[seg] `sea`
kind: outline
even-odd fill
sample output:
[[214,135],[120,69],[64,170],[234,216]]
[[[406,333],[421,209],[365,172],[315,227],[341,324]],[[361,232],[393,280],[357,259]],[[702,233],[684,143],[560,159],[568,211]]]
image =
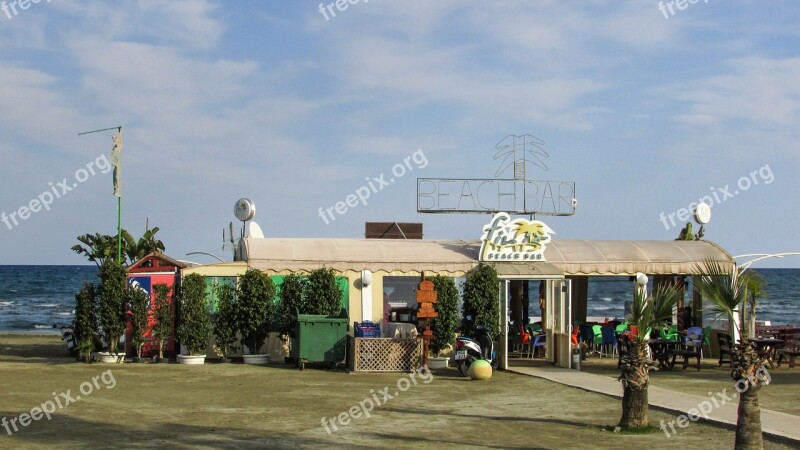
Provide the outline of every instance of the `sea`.
[[[70,324],[74,318],[75,296],[85,282],[97,283],[97,267],[93,265],[67,266],[62,265],[0,265],[0,333],[59,334],[61,327]],[[765,295],[760,301],[756,316],[759,321],[768,321],[773,325],[789,325],[800,326],[800,269],[749,269],[761,272],[765,281]],[[625,301],[633,299],[632,283],[625,277],[606,278],[591,278],[589,284],[587,316],[610,319],[623,317]],[[535,301],[529,316],[536,317],[539,313]]]

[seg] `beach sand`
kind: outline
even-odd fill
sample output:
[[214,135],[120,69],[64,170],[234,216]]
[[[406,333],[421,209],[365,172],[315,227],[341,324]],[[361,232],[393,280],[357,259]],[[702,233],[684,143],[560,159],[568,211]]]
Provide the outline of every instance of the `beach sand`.
[[[616,424],[620,415],[620,400],[525,376],[498,371],[488,382],[468,381],[449,369],[426,379],[417,374],[415,385],[408,374],[352,374],[311,369],[300,372],[290,365],[248,366],[241,364],[207,364],[199,367],[170,364],[82,364],[69,357],[58,336],[0,335],[0,417],[12,419],[54,398],[65,399],[68,393],[74,400],[47,419],[42,417],[10,435],[0,427],[0,448],[153,448],[157,447],[188,448],[281,448],[296,447],[445,448],[733,448],[733,429],[694,422],[668,439],[661,430],[642,435],[616,434],[601,427]],[[334,418],[372,397],[386,403],[373,408],[368,418],[362,415],[329,434],[320,422],[323,417]],[[671,414],[651,409],[650,424],[675,418]],[[793,448],[783,443],[767,441],[766,449]],[[682,374],[689,385],[697,376],[690,371]],[[386,401],[381,393],[387,386],[389,395],[400,394]]]

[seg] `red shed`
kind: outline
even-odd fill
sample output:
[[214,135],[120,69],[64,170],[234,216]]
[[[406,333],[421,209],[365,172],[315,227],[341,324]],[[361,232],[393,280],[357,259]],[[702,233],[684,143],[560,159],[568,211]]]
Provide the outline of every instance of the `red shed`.
[[[170,287],[169,301],[174,313],[175,309],[174,297],[175,291],[174,287],[179,283],[181,269],[188,267],[188,265],[158,252],[154,252],[147,255],[127,268],[127,280],[129,284],[148,293],[150,300],[149,310],[151,315],[148,320],[149,326],[145,333],[146,342],[143,348],[143,357],[150,357],[158,354],[158,344],[152,335],[152,327],[156,321],[152,316],[155,297],[153,286],[162,283]],[[126,355],[134,355],[136,351],[131,345],[131,325],[129,322],[126,327]],[[165,356],[174,354],[174,322],[173,324],[173,337],[165,344]]]

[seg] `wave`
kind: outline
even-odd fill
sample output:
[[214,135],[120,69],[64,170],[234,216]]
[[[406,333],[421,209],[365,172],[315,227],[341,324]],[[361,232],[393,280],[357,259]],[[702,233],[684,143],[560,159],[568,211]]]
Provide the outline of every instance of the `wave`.
[[35,324],[34,327],[36,329],[46,329],[55,328],[51,325],[45,325]]
[[61,307],[64,305],[50,303],[46,303],[44,304],[39,304],[34,306],[36,306],[44,308],[54,308]]
[[12,301],[0,301],[0,306],[13,306],[14,304],[14,302]]

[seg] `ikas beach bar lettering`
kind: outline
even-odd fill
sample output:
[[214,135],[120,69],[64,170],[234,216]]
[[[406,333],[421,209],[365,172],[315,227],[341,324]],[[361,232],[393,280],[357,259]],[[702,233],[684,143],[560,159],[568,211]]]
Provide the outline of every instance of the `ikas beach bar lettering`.
[[511,220],[510,215],[506,213],[496,213],[490,223],[484,226],[481,238],[480,261],[545,261],[544,254],[546,244],[551,241],[551,235],[556,233],[543,222],[536,220],[531,221],[521,218]]

